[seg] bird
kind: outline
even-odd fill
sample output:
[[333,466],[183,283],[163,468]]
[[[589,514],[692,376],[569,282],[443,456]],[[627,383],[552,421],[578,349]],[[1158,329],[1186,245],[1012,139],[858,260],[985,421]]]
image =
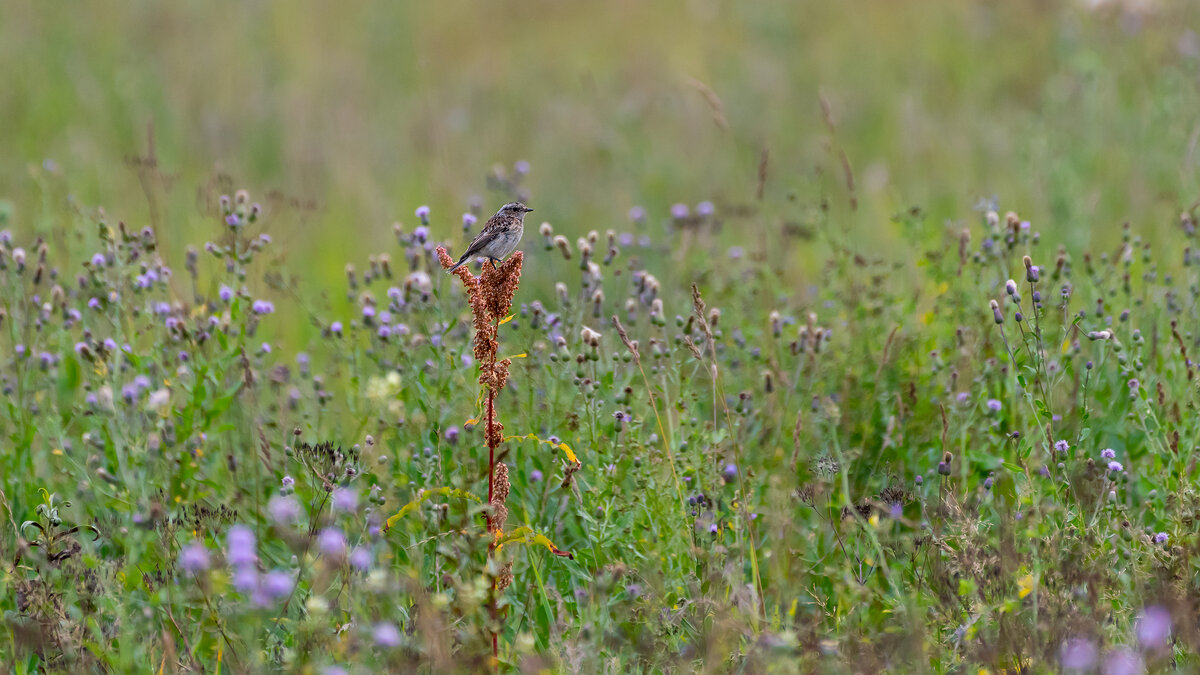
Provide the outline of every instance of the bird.
[[514,251],[522,238],[524,226],[523,222],[525,214],[534,210],[519,202],[510,202],[501,207],[486,223],[478,234],[470,243],[460,259],[451,267],[447,269],[448,274],[474,258],[486,257],[495,265]]

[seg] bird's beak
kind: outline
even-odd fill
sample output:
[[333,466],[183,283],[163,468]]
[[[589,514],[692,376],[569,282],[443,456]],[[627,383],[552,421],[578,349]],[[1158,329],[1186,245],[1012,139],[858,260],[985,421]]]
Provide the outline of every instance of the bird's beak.
[[527,207],[525,207],[524,210],[526,212],[532,212],[534,209]]

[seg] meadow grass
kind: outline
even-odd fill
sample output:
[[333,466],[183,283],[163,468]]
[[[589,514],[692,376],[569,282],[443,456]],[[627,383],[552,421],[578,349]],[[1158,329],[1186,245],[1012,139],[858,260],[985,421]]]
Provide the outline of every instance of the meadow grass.
[[[1151,11],[923,1],[862,3],[852,12],[826,4],[614,3],[594,8],[346,5],[333,20],[312,3],[244,4],[219,15],[202,2],[108,8],[13,2],[0,26],[2,65],[0,196],[0,610],[0,665],[10,672],[883,672],[1190,672],[1200,668],[1195,398],[1200,251],[1195,250],[1197,56],[1191,5],[1160,3]],[[473,264],[451,277],[441,269],[501,203],[518,197],[534,206],[520,253],[496,271]]]

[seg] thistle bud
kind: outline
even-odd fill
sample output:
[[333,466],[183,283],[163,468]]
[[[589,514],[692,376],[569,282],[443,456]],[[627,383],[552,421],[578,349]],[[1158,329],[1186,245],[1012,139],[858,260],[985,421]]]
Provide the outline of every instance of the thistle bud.
[[999,306],[999,303],[995,300],[991,300],[990,305],[993,312],[994,320],[997,325],[1003,324],[1004,318]]

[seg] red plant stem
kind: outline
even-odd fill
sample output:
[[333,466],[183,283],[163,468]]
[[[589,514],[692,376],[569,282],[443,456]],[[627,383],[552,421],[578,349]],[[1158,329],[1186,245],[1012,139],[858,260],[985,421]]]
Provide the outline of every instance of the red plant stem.
[[489,453],[489,472],[488,495],[488,503],[491,504],[493,498],[494,484],[495,456],[495,449],[490,441],[494,425],[495,412],[494,411],[494,404],[495,392],[489,389],[487,403],[487,416],[486,418]]

